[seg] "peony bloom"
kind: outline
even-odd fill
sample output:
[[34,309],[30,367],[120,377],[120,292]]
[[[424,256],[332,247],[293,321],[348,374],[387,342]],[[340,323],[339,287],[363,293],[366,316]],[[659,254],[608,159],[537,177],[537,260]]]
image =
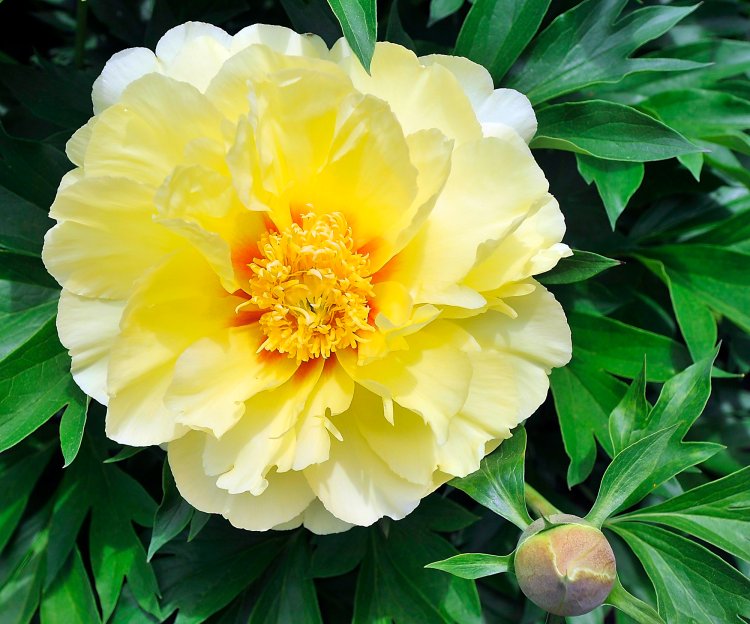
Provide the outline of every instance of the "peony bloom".
[[63,178],[50,215],[58,222],[46,237],[43,261],[62,286],[58,320],[60,338],[71,352],[73,377],[86,392],[108,407],[106,429],[110,438],[128,445],[165,444],[179,491],[197,509],[222,514],[238,527],[256,530],[304,525],[321,534],[409,514],[425,496],[454,475],[466,475],[545,400],[550,369],[567,363],[571,349],[569,329],[559,303],[532,278],[571,252],[563,243],[564,218],[526,144],[535,131],[535,116],[524,95],[494,87],[485,69],[465,59],[442,56],[417,57],[401,46],[379,43],[368,75],[342,39],[330,52],[319,38],[274,26],[254,25],[233,36],[205,23],[187,23],[166,33],[153,52],[139,48],[119,52],[108,62],[93,88],[94,117],[70,139],[66,152],[77,167]]

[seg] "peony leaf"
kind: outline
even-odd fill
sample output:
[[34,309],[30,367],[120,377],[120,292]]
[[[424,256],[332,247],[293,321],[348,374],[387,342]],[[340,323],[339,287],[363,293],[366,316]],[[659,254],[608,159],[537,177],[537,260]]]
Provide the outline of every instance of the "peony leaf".
[[625,449],[631,442],[631,437],[634,429],[638,430],[644,428],[651,406],[648,402],[645,395],[646,389],[646,375],[647,363],[644,359],[643,367],[638,375],[631,384],[620,402],[612,411],[609,418],[609,429],[614,454],[618,453]]
[[640,485],[646,481],[651,481],[651,476],[657,466],[662,460],[662,455],[666,449],[669,441],[675,430],[676,425],[647,436],[624,449],[616,455],[603,475],[598,495],[594,504],[585,519],[599,527],[635,492]]
[[8,449],[19,442],[47,421],[58,411],[68,405],[85,405],[85,397],[70,376],[70,359],[58,339],[54,319],[50,319],[28,341],[0,362],[0,441],[0,451]]
[[38,257],[41,253],[43,235],[54,223],[37,206],[0,185],[0,248],[19,254]]
[[696,361],[714,350],[717,338],[717,323],[709,307],[694,296],[690,290],[681,284],[672,280],[662,262],[637,255],[640,261],[666,284],[669,291],[676,318],[691,355]]
[[538,131],[531,143],[532,148],[545,148],[569,151],[606,160],[640,162],[664,160],[684,154],[703,151],[680,134],[661,122],[629,106],[601,100],[591,100],[579,102],[567,102],[546,107],[537,112]]
[[619,217],[625,209],[629,201],[641,185],[644,175],[644,165],[640,163],[606,160],[596,158],[577,153],[576,158],[579,171],[588,184],[594,182],[605,207],[610,224],[613,230]]
[[515,429],[511,438],[503,441],[497,450],[482,460],[478,471],[466,477],[452,480],[451,485],[462,490],[483,505],[522,529],[526,528],[532,521],[527,509],[524,497],[524,460],[526,445],[526,434],[523,426]]
[[539,281],[544,284],[567,284],[587,280],[608,269],[622,264],[621,262],[592,252],[573,250],[573,256],[561,259],[559,263],[551,270],[538,277]]
[[559,16],[536,38],[525,63],[510,81],[509,86],[527,94],[533,103],[537,104],[593,84],[617,81],[631,73],[649,71],[672,71],[697,67],[693,63],[672,59],[644,58],[630,59],[630,55],[644,44],[662,35],[697,8],[698,4],[691,7],[655,6],[633,11],[620,20],[618,17],[627,4],[627,0],[587,0]]
[[685,346],[665,336],[641,329],[611,318],[580,312],[568,313],[568,320],[573,334],[574,354],[583,361],[613,374],[629,378],[635,378],[641,370],[644,353],[648,359],[648,381],[666,381],[691,362]]
[[511,565],[511,555],[500,556],[491,554],[473,553],[463,553],[446,559],[428,564],[424,567],[428,568],[441,570],[462,578],[469,579],[475,579],[505,572],[509,570]]
[[89,623],[94,624],[100,621],[91,585],[78,548],[74,547],[65,564],[53,582],[44,594],[40,607],[40,616],[41,624],[66,624],[72,621]]
[[614,588],[607,598],[605,603],[613,606],[627,615],[639,624],[665,624],[665,622],[653,608],[628,592],[622,585],[618,576],[616,580]]
[[571,487],[585,480],[593,468],[596,457],[596,440],[606,448],[611,446],[607,429],[607,420],[609,414],[619,402],[625,390],[625,385],[608,374],[575,358],[566,368],[553,370],[550,379],[552,392],[561,429],[565,451],[570,459],[567,475],[567,485]]
[[481,620],[481,607],[474,582],[425,568],[427,564],[459,554],[447,541],[409,518],[370,529],[367,554],[360,568],[356,592],[353,624],[368,624],[372,622],[390,621],[429,624],[442,621],[451,624],[478,624]]
[[430,2],[428,26],[429,27],[435,24],[435,23],[458,12],[464,4],[464,0],[431,0]]
[[326,578],[341,575],[352,571],[360,562],[364,556],[367,548],[368,538],[367,530],[362,527],[354,527],[350,530],[340,533],[315,537],[316,547],[312,555],[311,568],[311,575],[316,578]]
[[293,622],[301,624],[322,624],[315,586],[310,575],[310,551],[306,535],[299,532],[288,541],[282,556],[277,562],[274,572],[268,577],[251,613],[248,624],[267,624]]
[[535,34],[550,5],[550,0],[475,0],[463,24],[456,43],[454,54],[466,57],[486,67],[497,84],[502,79]]
[[165,461],[162,472],[163,499],[157,510],[154,518],[153,529],[147,555],[147,561],[150,561],[159,549],[179,534],[191,521],[194,510],[182,497],[176,487],[168,462]]
[[340,24],[347,41],[365,69],[369,71],[370,62],[373,54],[377,33],[377,23],[376,0],[327,0]]
[[738,620],[738,616],[750,617],[750,580],[722,559],[705,548],[688,539],[661,528],[636,522],[612,524],[612,530],[625,540],[641,562],[656,590],[659,614],[668,622],[685,622],[707,624],[724,624]]
[[727,476],[697,487],[662,503],[637,510],[628,514],[617,517],[617,522],[624,521],[650,522],[667,526],[697,537],[710,543],[746,561],[750,560],[750,466]]
[[64,461],[64,468],[68,467],[74,460],[80,448],[85,428],[87,412],[90,400],[85,394],[81,393],[75,396],[71,401],[61,417],[59,433],[61,449]]

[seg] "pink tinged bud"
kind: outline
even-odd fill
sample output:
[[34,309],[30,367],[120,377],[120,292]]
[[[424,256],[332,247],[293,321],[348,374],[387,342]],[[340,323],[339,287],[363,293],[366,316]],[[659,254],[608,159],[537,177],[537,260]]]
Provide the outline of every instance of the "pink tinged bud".
[[559,514],[548,517],[546,525],[556,525],[545,529],[545,521],[540,519],[531,524],[521,536],[514,560],[515,571],[520,588],[531,601],[548,612],[562,616],[574,616],[588,613],[602,604],[613,588],[616,576],[616,564],[614,554],[603,533],[579,517],[566,514]]

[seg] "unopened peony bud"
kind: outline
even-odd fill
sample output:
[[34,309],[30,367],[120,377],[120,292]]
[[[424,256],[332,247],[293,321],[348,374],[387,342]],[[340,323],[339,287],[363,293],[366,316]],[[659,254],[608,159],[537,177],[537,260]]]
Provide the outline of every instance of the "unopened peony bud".
[[613,551],[602,532],[579,517],[566,514],[557,514],[549,517],[546,522],[540,519],[531,524],[521,536],[514,560],[515,571],[521,591],[535,604],[551,613],[562,616],[574,616],[588,613],[602,604],[613,588],[616,576],[616,564]]

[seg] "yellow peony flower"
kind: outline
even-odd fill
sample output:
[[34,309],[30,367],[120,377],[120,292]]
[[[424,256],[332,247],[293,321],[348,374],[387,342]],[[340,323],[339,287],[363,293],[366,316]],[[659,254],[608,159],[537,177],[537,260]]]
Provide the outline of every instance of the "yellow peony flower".
[[233,36],[205,23],[187,23],[166,33],[153,52],[138,47],[115,54],[93,86],[94,117],[70,139],[66,152],[77,167],[63,178],[50,215],[58,222],[45,239],[44,262],[62,286],[58,320],[60,338],[71,352],[73,377],[86,392],[108,407],[106,429],[110,438],[128,445],[167,444],[169,462],[182,495],[198,509],[223,515],[239,528],[262,530],[301,525],[323,534],[409,514],[424,497],[453,476],[465,476],[545,400],[550,369],[567,363],[572,348],[562,307],[532,276],[548,270],[567,254],[562,214],[527,146],[537,124],[527,98],[513,90],[494,89],[488,72],[467,59],[436,55],[419,58],[399,45],[377,43],[369,75],[342,39],[330,51],[319,38],[274,26],[254,25]]

